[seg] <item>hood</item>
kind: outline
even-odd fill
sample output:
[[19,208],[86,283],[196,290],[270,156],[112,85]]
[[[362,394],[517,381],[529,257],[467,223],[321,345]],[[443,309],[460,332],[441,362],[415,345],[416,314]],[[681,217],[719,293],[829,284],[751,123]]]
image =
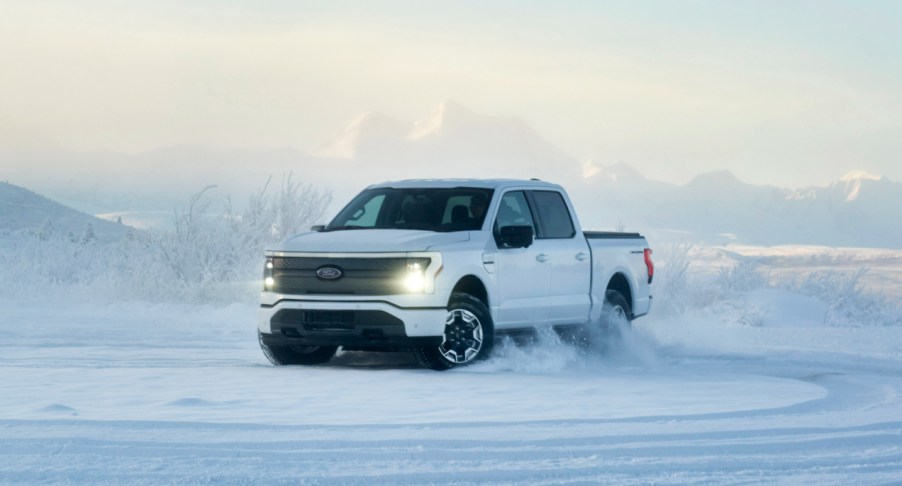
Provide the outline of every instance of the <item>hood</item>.
[[464,231],[460,232],[442,233],[417,230],[390,230],[369,229],[365,230],[346,230],[304,233],[291,237],[280,243],[269,248],[272,251],[295,252],[315,252],[319,253],[336,252],[405,252],[426,251],[437,245],[460,242],[469,240],[469,232]]

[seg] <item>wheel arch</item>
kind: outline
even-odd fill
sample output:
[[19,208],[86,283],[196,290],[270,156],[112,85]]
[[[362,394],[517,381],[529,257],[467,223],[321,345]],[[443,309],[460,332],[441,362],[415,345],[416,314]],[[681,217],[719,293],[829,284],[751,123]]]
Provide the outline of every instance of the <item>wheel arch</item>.
[[480,279],[474,275],[465,275],[459,279],[453,288],[452,292],[452,296],[456,293],[466,293],[478,299],[489,309],[490,305],[487,288],[481,279]]
[[634,306],[633,293],[629,280],[622,272],[616,272],[610,279],[606,288],[606,291],[610,290],[614,290],[622,294],[630,308],[630,314],[632,314],[632,310]]

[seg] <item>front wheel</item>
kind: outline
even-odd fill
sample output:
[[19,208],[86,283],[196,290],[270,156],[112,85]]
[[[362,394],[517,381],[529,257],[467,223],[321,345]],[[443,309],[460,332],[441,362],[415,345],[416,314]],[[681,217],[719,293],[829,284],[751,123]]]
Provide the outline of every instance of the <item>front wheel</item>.
[[488,357],[493,346],[494,336],[493,323],[488,309],[482,301],[468,294],[454,293],[450,300],[445,319],[444,338],[442,343],[436,347],[422,347],[414,350],[415,355],[422,366],[437,370],[446,370],[454,367],[468,365],[478,360]]
[[333,346],[272,346],[264,343],[262,333],[258,332],[258,338],[261,349],[270,362],[275,365],[311,365],[322,364],[330,361],[337,351],[337,347]]

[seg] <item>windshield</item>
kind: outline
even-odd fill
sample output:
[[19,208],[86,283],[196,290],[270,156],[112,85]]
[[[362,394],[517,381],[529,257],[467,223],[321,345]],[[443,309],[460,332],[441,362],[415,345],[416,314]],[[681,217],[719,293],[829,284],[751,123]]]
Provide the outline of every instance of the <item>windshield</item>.
[[455,188],[412,188],[406,189],[384,188],[368,189],[358,195],[325,227],[326,231],[354,229],[411,229],[443,232],[480,230],[484,221],[487,206],[493,194],[491,189],[464,187]]

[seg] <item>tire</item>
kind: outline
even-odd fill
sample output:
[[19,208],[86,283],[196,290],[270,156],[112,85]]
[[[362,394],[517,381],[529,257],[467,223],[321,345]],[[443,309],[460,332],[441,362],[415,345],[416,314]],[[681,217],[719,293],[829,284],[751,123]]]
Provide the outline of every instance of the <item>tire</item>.
[[625,326],[629,326],[632,316],[630,306],[623,294],[616,290],[607,290],[602,310],[600,325],[601,331],[613,337],[619,336],[621,329]]
[[444,341],[438,347],[420,347],[413,351],[420,364],[424,367],[439,371],[461,366],[465,366],[486,358],[490,355],[494,342],[494,326],[489,310],[483,302],[469,294],[453,293],[448,305],[445,323]]
[[599,320],[588,324],[581,330],[562,338],[581,347],[606,350],[610,344],[620,338],[623,329],[629,327],[632,316],[629,304],[625,297],[619,291],[610,289],[606,292],[601,314]]
[[263,341],[262,335],[258,330],[258,340],[263,353],[273,365],[279,366],[284,365],[313,365],[322,364],[330,361],[337,351],[337,347],[333,346],[272,346],[266,345]]

